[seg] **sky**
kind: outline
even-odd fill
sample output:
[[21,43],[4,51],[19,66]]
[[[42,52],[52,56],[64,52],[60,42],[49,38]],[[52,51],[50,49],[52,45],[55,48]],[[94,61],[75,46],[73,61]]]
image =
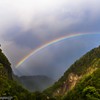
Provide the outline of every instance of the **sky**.
[[[11,62],[12,66],[11,66],[15,74],[20,75],[31,75],[42,74],[46,75],[55,79],[57,79],[63,75],[63,74],[72,63],[79,58],[88,51],[95,47],[97,47],[100,43],[100,15],[99,10],[100,8],[99,3],[100,5],[100,0],[48,0],[0,0],[0,43],[2,46],[3,51]],[[33,55],[21,65],[17,68],[16,67],[19,62],[26,56],[37,48],[49,42],[61,37],[73,34],[79,34],[77,33],[81,34],[85,34],[84,35],[67,39],[64,40],[46,47],[38,52],[34,55]]]

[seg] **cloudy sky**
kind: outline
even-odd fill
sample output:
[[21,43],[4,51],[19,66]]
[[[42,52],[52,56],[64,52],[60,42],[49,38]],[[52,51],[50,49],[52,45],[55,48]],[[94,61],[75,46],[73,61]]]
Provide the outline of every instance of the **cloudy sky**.
[[[100,38],[99,40],[100,34],[99,35],[100,29],[100,8],[99,3],[100,5],[100,0],[47,0],[0,0],[0,43],[2,46],[3,52],[6,54],[10,61],[13,69],[16,74],[25,75],[31,75],[42,74],[47,75],[56,79],[61,76],[64,72],[73,62],[84,54],[91,49],[99,45],[100,43]],[[52,45],[46,48],[45,48],[36,54],[31,57],[20,66],[16,69],[16,65],[27,55],[32,51],[48,42],[52,41],[58,38],[72,34],[78,34],[76,33],[85,34],[84,36],[81,36],[68,39]]]

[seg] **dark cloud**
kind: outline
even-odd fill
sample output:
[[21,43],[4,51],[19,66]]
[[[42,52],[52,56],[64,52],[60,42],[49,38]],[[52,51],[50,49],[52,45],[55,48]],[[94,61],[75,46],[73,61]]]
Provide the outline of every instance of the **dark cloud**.
[[33,32],[29,31],[27,32],[26,32],[23,34],[22,34],[15,38],[14,39],[13,41],[18,45],[25,47],[28,47],[34,49],[32,48],[37,48],[38,46],[43,44],[43,42],[35,35],[31,33]]
[[[93,48],[99,44],[100,43],[99,39],[100,35],[96,35],[97,31],[99,34],[100,30],[100,12],[99,14],[100,5],[99,7],[100,1],[98,0],[77,0],[73,1],[73,0],[68,1],[64,0],[60,1],[61,0],[51,0],[45,1],[47,4],[42,3],[38,5],[38,2],[34,3],[34,0],[24,0],[24,6],[23,4],[23,0],[21,3],[20,0],[14,0],[16,1],[9,0],[9,2],[4,1],[0,1],[0,16],[1,14],[0,21],[0,42],[2,43],[4,51],[6,52],[10,59],[13,66],[12,67],[14,68],[18,62],[31,52],[31,51],[44,44],[55,39],[66,35],[79,33],[83,34],[90,33],[94,33],[94,35],[89,35],[77,37],[70,39],[68,39],[59,43],[54,44],[42,50],[33,56],[26,62],[23,64],[18,68],[16,73],[20,73],[29,75],[30,74],[45,74],[49,76],[57,78],[61,76],[66,69],[77,59],[89,50]],[[16,69],[13,70],[16,71]]]
[[15,38],[20,34],[22,29],[21,28],[20,24],[18,23],[14,23],[13,26],[9,27],[11,28],[6,29],[5,35],[4,33],[3,35],[3,39],[7,40],[8,41],[13,41],[14,39]]
[[[11,40],[17,44],[17,45],[30,48],[35,48],[49,41],[55,40],[54,39],[65,35],[77,33],[84,33],[84,34],[88,32],[99,32],[100,30],[99,25],[100,27],[100,18],[98,2],[93,1],[89,2],[83,1],[79,1],[77,0],[77,4],[76,2],[67,2],[64,4],[62,0],[63,6],[58,7],[54,9],[53,10],[55,11],[50,10],[50,12],[45,12],[38,14],[30,15],[33,16],[30,20],[31,20],[29,25],[29,23],[27,23],[27,20],[30,18],[27,13],[27,16],[29,17],[24,17],[26,20],[18,21],[17,22],[14,26],[7,31],[5,35],[7,38],[5,39]],[[18,18],[17,20],[19,20]]]

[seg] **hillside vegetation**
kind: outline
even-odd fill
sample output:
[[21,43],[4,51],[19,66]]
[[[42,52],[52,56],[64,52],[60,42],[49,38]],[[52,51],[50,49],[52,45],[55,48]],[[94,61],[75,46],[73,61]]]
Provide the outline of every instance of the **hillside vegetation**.
[[[60,100],[62,99],[62,96],[64,100],[85,100],[80,97],[81,99],[78,99],[79,96],[78,95],[83,94],[80,92],[84,90],[85,91],[84,89],[87,89],[87,88],[93,88],[98,90],[97,92],[98,92],[98,94],[100,94],[100,92],[98,92],[99,90],[98,89],[100,89],[100,85],[98,85],[100,83],[99,81],[100,81],[99,77],[100,77],[99,70],[100,69],[100,46],[97,48],[92,49],[90,52],[89,52],[82,57],[78,60],[64,74],[58,81],[58,82],[57,82],[53,86],[45,90],[44,92],[45,92],[47,95],[51,97],[51,96],[54,97],[55,99]],[[78,88],[78,86],[81,86],[81,87],[83,90],[80,90],[80,88]],[[94,83],[99,86],[98,87],[95,87]],[[91,80],[91,82],[89,80],[90,80],[89,77],[92,77],[91,79],[93,79],[93,80]],[[92,76],[96,75],[96,73],[98,73],[97,76],[93,77]],[[76,99],[74,99],[74,96],[76,95]],[[78,90],[78,93],[80,93],[80,94],[75,94],[75,93],[77,93]],[[73,99],[70,99],[73,96]],[[99,99],[96,100],[99,100],[100,99],[98,96]],[[87,82],[87,79],[89,79]],[[96,81],[96,80],[99,80],[99,81]],[[81,85],[81,84],[84,84],[84,85]],[[88,84],[88,85],[85,85],[85,84]],[[76,88],[77,88],[77,91],[76,91]],[[94,80],[94,78],[96,79]],[[95,100],[94,98],[93,100]],[[82,82],[84,82],[82,83]],[[91,85],[91,84],[93,84]],[[94,74],[95,73],[95,74]],[[97,76],[98,76],[98,77]],[[88,81],[89,81],[89,82]],[[74,88],[75,88],[75,89]],[[71,94],[72,94],[72,95]],[[74,95],[73,95],[74,94]],[[68,98],[67,97],[68,97]],[[70,97],[70,98],[69,97]],[[69,99],[68,98],[69,98]],[[89,99],[88,99],[89,100]],[[92,100],[92,99],[91,99]]]
[[18,81],[14,81],[12,75],[13,77],[13,71],[12,73],[11,65],[9,61],[2,51],[0,48],[0,97],[12,97],[12,100],[46,100],[50,99],[49,100],[53,98],[49,98],[45,93],[42,93],[37,91],[33,93],[28,91],[29,90],[27,90],[22,86],[20,85]]
[[84,76],[80,81],[75,87],[75,88],[68,92],[63,98],[63,100],[100,100],[100,68],[99,68],[91,74],[87,76]]
[[11,66],[9,65],[11,65],[5,55],[3,54],[1,48],[0,50],[0,97],[12,97],[13,99],[11,100],[44,100],[46,99],[43,99],[47,97],[42,93],[39,92],[31,93],[26,90],[20,85],[15,81],[14,81],[12,77],[12,73]]
[[11,96],[13,97],[13,100],[100,100],[100,46],[97,48],[95,48],[93,49],[78,60],[73,64],[72,65],[56,83],[52,86],[42,92],[43,93],[37,92],[31,93],[26,90],[20,85],[15,81],[13,80],[12,75],[11,65],[6,57],[2,52],[2,50],[0,50],[0,97]]
[[9,97],[9,96],[13,97],[14,100],[28,100],[28,98],[29,98],[31,94],[26,90],[21,87],[23,86],[18,85],[12,78],[12,70],[10,65],[11,65],[5,55],[3,54],[1,48],[0,51],[0,97]]
[[12,79],[12,71],[10,62],[8,60],[4,54],[3,55],[1,48],[0,51],[0,62],[4,67],[6,71],[9,78],[10,79]]

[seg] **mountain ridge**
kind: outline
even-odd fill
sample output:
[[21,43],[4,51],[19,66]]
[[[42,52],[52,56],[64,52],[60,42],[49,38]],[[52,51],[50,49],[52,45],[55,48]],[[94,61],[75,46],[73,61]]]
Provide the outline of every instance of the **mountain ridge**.
[[36,91],[42,91],[48,87],[52,85],[53,85],[54,81],[54,80],[44,75],[35,75],[31,76],[23,76],[17,77],[19,76],[13,76],[13,77],[17,82],[18,80],[18,83],[22,84],[24,87],[25,88],[29,91],[31,92]]
[[32,94],[30,93],[19,84],[15,81],[13,80],[12,73],[13,73],[11,68],[11,64],[9,62],[7,58],[4,54],[0,48],[0,97],[3,98],[9,98],[10,97],[14,100],[29,100],[27,99],[31,100],[35,100],[36,97],[35,94]]
[[87,53],[78,60],[73,64],[69,68],[59,80],[52,86],[43,92],[47,93],[48,96],[53,96],[51,97],[59,98],[66,94],[68,92],[76,86],[76,85],[80,80],[81,78],[82,80],[83,76],[88,74],[89,73],[93,73],[98,67],[99,69],[100,64],[99,66],[100,60],[100,46],[98,47],[93,49]]
[[[10,66],[10,64],[8,60],[4,54],[3,54],[1,49],[0,54],[0,96],[11,96],[15,99],[14,100],[50,100],[100,100],[100,46],[98,47],[93,49],[87,53],[78,60],[73,64],[69,67],[69,68],[64,74],[58,81],[53,84],[55,85],[53,85],[42,92],[37,92],[31,93],[29,92],[25,89],[17,82],[12,79],[12,70]],[[25,79],[29,78],[26,76],[24,76]]]

